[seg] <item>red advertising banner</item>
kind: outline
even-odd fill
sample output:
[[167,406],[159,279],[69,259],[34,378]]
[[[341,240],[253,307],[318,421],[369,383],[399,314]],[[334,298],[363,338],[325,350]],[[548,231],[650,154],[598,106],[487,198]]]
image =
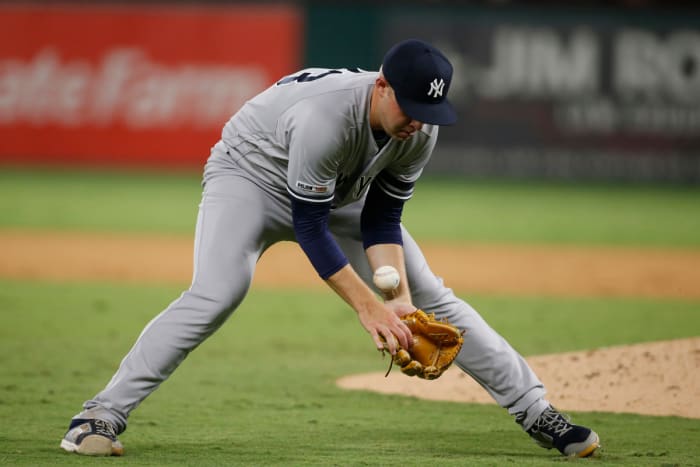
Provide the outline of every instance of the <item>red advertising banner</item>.
[[245,101],[284,75],[299,68],[302,61],[302,14],[294,7],[282,5],[215,7],[161,5],[141,6],[0,6],[0,163],[66,163],[187,166],[203,164],[212,145],[218,140],[223,125]]

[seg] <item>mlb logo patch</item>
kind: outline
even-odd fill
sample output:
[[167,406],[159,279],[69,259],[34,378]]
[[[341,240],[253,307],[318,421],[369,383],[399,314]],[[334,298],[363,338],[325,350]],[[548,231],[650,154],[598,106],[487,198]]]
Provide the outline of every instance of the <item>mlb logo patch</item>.
[[325,193],[329,190],[327,186],[318,186],[312,185],[299,181],[296,182],[296,187],[304,191],[315,193]]

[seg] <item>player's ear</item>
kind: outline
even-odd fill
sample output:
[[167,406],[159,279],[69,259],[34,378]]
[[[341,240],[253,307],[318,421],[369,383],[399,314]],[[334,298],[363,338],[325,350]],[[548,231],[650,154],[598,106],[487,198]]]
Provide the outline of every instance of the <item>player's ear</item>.
[[387,80],[381,74],[376,78],[375,82],[375,86],[380,94],[383,96],[390,88],[390,86]]

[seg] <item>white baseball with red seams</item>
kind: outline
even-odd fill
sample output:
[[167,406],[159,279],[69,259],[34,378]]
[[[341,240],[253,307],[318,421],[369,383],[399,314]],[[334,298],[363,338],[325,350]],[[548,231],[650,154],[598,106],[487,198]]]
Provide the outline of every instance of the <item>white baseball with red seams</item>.
[[383,291],[391,291],[397,288],[400,282],[400,276],[398,271],[392,266],[382,266],[376,269],[373,276],[373,282],[377,288]]

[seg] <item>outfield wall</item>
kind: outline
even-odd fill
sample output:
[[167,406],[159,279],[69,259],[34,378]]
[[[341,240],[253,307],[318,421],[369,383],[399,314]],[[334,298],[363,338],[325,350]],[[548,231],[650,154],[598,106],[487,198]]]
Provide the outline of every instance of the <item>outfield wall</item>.
[[682,10],[491,6],[391,3],[313,1],[301,3],[178,4],[63,6],[0,6],[0,163],[171,165],[201,167],[224,122],[244,101],[281,76],[304,65],[333,67],[354,66],[376,70],[385,49],[404,37],[420,37],[438,44],[455,64],[455,79],[450,93],[461,117],[457,125],[445,128],[428,172],[487,177],[662,181],[700,183],[700,14]]

